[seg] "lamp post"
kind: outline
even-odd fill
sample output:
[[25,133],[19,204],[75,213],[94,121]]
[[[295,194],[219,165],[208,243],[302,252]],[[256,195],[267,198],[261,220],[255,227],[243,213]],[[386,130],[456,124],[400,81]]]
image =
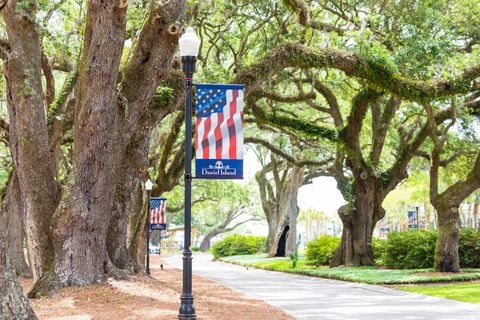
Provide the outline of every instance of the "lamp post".
[[146,254],[146,274],[150,276],[150,252],[149,248],[150,240],[150,220],[151,222],[150,215],[150,204],[151,192],[153,185],[153,184],[150,179],[148,179],[145,184],[145,188],[147,192],[147,233]]
[[192,253],[190,249],[191,241],[191,187],[192,175],[191,171],[192,153],[192,80],[195,71],[196,61],[200,45],[200,41],[194,32],[193,28],[187,28],[185,32],[179,40],[179,46],[184,74],[185,90],[185,175],[184,219],[185,221],[184,236],[183,265],[183,292],[181,296],[181,303],[179,311],[178,319],[196,319],[194,301],[194,297],[192,291]]
[[419,204],[417,203],[415,204],[416,212],[416,225],[418,231],[419,229]]

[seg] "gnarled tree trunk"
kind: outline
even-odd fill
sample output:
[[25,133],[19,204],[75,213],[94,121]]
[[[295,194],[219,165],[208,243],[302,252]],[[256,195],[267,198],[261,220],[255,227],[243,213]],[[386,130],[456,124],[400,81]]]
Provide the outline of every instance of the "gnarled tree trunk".
[[381,203],[383,199],[377,199],[382,194],[377,189],[377,179],[373,177],[364,179],[359,174],[355,179],[353,191],[355,196],[355,207],[354,209],[347,205],[342,206],[338,212],[343,224],[343,228],[341,242],[335,253],[330,263],[331,268],[343,265],[348,266],[364,266],[373,265],[373,253],[371,243],[373,234],[373,230],[377,222],[382,219],[384,215],[384,211],[381,207]]
[[0,214],[0,232],[3,231],[5,235],[11,266],[15,269],[17,276],[27,277],[31,277],[32,274],[25,260],[24,247],[25,234],[23,228],[23,207],[21,193],[17,175],[15,171],[13,171],[8,182]]
[[221,231],[216,228],[215,228],[204,236],[199,247],[200,251],[202,252],[206,252],[210,249],[211,245],[211,240],[218,235],[222,233]]
[[452,203],[448,203],[444,206],[436,202],[434,205],[438,213],[438,227],[439,235],[436,243],[435,254],[435,261],[434,265],[436,270],[444,272],[459,272],[460,268],[460,263],[458,251],[458,246],[461,223],[460,215],[458,210],[459,206]]
[[11,49],[4,71],[7,81],[7,94],[10,125],[10,147],[15,168],[17,172],[22,196],[25,215],[25,227],[28,243],[29,259],[34,278],[40,277],[45,270],[51,267],[53,256],[53,251],[50,233],[50,221],[58,202],[59,190],[55,177],[55,166],[49,151],[44,100],[41,77],[41,51],[37,26],[31,14],[35,5],[33,1],[26,1],[22,6],[17,0],[10,0],[2,12]]
[[[256,179],[259,185],[262,204],[263,209],[267,219],[269,230],[267,241],[268,253],[269,257],[280,256],[287,256],[291,254],[295,251],[297,238],[296,229],[299,209],[297,203],[298,191],[305,181],[305,166],[295,166],[283,168],[282,178],[280,178],[280,172],[279,167],[283,165],[272,156],[272,162],[256,174]],[[274,176],[275,190],[267,178],[266,173],[271,170]]]
[[81,60],[76,92],[74,136],[74,171],[69,180],[62,199],[53,219],[53,234],[55,253],[54,265],[51,271],[39,280],[32,289],[31,293],[34,297],[52,293],[65,285],[84,285],[102,281],[111,268],[106,246],[106,238],[120,157],[119,143],[122,139],[117,134],[122,126],[122,115],[117,110],[117,83],[119,67],[125,37],[126,7],[119,1],[107,1],[91,0],[88,5],[87,22],[85,32],[83,56]]
[[[119,173],[120,179],[117,186],[107,238],[107,247],[110,259],[118,268],[133,272],[132,271],[141,269],[135,265],[136,260],[132,260],[127,245],[128,229],[130,217],[135,215],[135,209],[143,213],[142,206],[138,206],[138,202],[143,203],[142,181],[146,181],[147,170],[148,166],[148,153],[150,130],[147,130],[134,137],[135,142],[128,148]],[[132,220],[133,225],[137,224]]]
[[0,319],[11,320],[33,320],[37,318],[24,294],[22,289],[9,260],[7,246],[3,233],[0,230]]
[[278,210],[278,214],[275,220],[277,222],[275,226],[271,226],[274,231],[273,238],[267,240],[270,242],[269,252],[269,256],[288,256],[296,251],[297,239],[297,221],[299,212],[298,203],[298,191],[303,184],[304,180],[304,167],[294,166],[291,171],[283,188],[279,197]]

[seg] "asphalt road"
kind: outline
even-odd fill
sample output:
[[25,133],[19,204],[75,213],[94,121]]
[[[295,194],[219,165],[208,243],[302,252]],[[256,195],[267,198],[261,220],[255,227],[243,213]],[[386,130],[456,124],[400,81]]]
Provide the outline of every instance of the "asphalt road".
[[[422,319],[435,320],[480,320],[480,305],[471,304],[399,291],[384,287],[352,283],[248,268],[221,262],[213,262],[210,255],[194,255],[193,266],[193,273],[208,278],[244,294],[264,301],[283,310],[298,319],[333,320],[416,320]],[[175,267],[182,269],[182,261],[181,256],[166,257],[166,262]]]

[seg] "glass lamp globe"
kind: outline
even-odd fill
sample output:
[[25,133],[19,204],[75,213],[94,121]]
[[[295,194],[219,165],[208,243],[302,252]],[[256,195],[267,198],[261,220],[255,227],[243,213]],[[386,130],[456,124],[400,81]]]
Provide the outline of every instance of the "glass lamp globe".
[[188,56],[192,56],[197,57],[198,55],[199,50],[200,46],[200,40],[196,34],[195,33],[193,28],[192,27],[188,27],[183,35],[180,37],[179,42],[180,53],[182,57]]
[[147,191],[151,191],[153,186],[153,184],[151,180],[149,179],[148,179],[145,184],[145,187]]

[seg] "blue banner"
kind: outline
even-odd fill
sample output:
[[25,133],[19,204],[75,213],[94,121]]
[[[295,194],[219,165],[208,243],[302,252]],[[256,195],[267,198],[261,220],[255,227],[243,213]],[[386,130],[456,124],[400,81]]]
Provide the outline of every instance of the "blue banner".
[[205,159],[196,159],[196,178],[209,179],[243,179],[243,160],[227,160]]
[[162,198],[152,197],[149,204],[149,215],[150,223],[149,230],[166,230],[166,198]]
[[416,213],[415,211],[408,211],[407,217],[408,219],[408,228],[417,228]]
[[244,125],[243,120],[243,97],[244,85],[196,84],[196,100],[195,153],[195,160],[196,173],[195,178],[208,179],[243,179],[243,129]]

